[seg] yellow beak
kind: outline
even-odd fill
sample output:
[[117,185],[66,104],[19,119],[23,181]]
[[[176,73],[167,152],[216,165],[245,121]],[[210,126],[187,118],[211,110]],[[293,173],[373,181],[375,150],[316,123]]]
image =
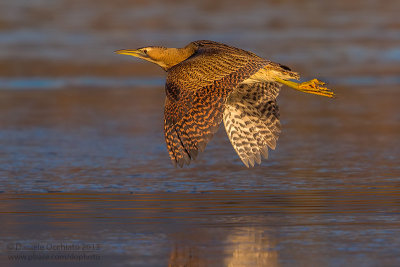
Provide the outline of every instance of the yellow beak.
[[115,51],[114,52],[118,54],[128,55],[136,57],[143,58],[147,57],[147,55],[141,51],[137,49],[124,49]]

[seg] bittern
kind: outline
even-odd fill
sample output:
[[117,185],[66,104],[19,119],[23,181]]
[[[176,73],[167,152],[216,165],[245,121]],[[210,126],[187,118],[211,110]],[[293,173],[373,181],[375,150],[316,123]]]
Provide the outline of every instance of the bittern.
[[181,167],[197,157],[199,151],[202,152],[223,121],[230,141],[243,163],[248,167],[261,162],[261,156],[268,158],[268,148],[275,149],[277,140],[281,131],[278,106],[276,100],[282,85],[304,92],[329,97],[334,97],[334,93],[330,89],[323,87],[324,83],[316,79],[301,83],[289,80],[299,80],[298,73],[283,65],[262,58],[251,52],[213,41],[200,40],[192,42],[182,48],[169,48],[157,46],[152,46],[135,49],[119,50],[115,53],[137,57],[157,64],[167,72],[165,89],[166,95],[164,114],[164,133],[169,155],[173,163]]

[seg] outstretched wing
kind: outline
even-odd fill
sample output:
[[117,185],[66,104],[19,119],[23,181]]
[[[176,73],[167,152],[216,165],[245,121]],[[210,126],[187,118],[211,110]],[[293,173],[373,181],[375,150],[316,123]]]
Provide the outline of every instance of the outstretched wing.
[[165,119],[165,137],[169,154],[173,162],[181,167],[185,164],[189,164],[191,159],[195,159],[199,151],[203,151],[206,145],[217,130],[219,125],[222,121],[224,107],[228,96],[239,83],[248,78],[270,62],[246,51],[210,41],[193,42],[199,47],[191,57],[168,70],[166,86]]
[[184,114],[181,113],[182,108],[179,104],[179,102],[173,101],[167,98],[166,101],[164,119],[165,117],[164,126],[165,138],[170,157],[175,166],[177,164],[181,167],[185,164],[189,164],[191,159],[195,159],[197,156],[199,151],[203,152],[208,142],[217,130],[222,120],[223,101],[224,97],[214,98],[210,95],[204,94],[200,99],[195,101],[190,109]]
[[252,166],[256,163],[261,164],[261,155],[266,159],[268,156],[268,147],[275,149],[277,140],[280,133],[279,110],[275,100],[279,92],[281,86],[277,83],[272,82],[270,83],[244,84],[239,86],[229,97],[223,113],[223,117],[225,128],[232,145],[242,161],[247,167]]

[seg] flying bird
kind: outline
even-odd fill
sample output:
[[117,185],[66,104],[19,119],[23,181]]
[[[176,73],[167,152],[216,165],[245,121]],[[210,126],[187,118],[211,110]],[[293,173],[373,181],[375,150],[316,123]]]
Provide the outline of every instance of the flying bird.
[[283,84],[300,91],[332,98],[334,94],[330,89],[323,87],[324,83],[316,79],[301,83],[289,80],[298,80],[301,76],[288,67],[262,58],[251,52],[213,41],[202,40],[192,42],[182,48],[169,48],[157,46],[152,46],[135,49],[126,49],[115,51],[116,53],[133,56],[157,64],[167,72],[165,89],[166,93],[164,116],[164,133],[169,155],[174,165],[182,166],[197,158],[198,152],[202,152],[223,120],[228,137],[233,147],[244,164],[248,167],[261,162],[261,156],[268,159],[268,148],[275,149],[277,140],[281,131],[281,127],[279,119],[279,110],[276,99]]

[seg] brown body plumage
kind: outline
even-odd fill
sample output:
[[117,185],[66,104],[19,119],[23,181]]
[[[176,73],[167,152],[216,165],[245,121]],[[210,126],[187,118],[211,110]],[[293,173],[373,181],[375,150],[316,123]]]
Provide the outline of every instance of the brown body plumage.
[[164,129],[166,142],[170,157],[173,163],[182,166],[190,163],[191,159],[195,159],[199,151],[203,151],[207,143],[217,130],[223,120],[229,138],[234,148],[245,165],[248,167],[261,162],[261,155],[267,158],[268,154],[268,147],[274,149],[280,132],[279,114],[276,99],[282,83],[300,91],[333,97],[333,93],[326,88],[319,86],[324,84],[316,80],[300,84],[287,80],[300,78],[298,74],[287,67],[262,58],[250,52],[213,41],[195,41],[183,48],[148,47],[132,50],[119,50],[117,53],[135,56],[157,64],[167,71],[165,111],[164,116]]

